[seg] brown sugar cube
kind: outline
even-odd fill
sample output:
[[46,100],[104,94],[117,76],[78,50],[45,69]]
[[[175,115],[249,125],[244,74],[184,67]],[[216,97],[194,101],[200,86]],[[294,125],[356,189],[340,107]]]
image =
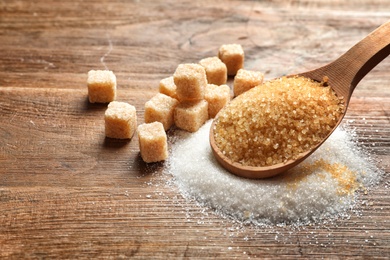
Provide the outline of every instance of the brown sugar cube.
[[88,84],[88,95],[90,103],[108,103],[115,100],[116,96],[116,77],[112,71],[104,70],[90,70],[88,73],[87,86]]
[[109,103],[107,110],[105,112],[105,134],[107,137],[121,139],[128,139],[132,138],[136,128],[137,124],[136,111],[135,107],[127,103],[123,102],[114,101]]
[[151,123],[145,123],[138,126],[137,131],[139,142],[140,153],[143,160],[147,163],[162,161],[168,158],[168,151],[167,136],[162,123],[158,122]]
[[176,86],[174,82],[173,76],[171,76],[161,80],[159,84],[159,92],[166,95],[171,97],[177,99],[176,88]]
[[172,125],[173,125],[174,121],[173,117],[175,108],[179,102],[175,99],[168,96],[164,94],[158,93],[148,101],[145,104],[145,114],[144,112],[145,123],[149,123],[157,121],[162,123],[166,132]]
[[205,90],[205,100],[206,100],[208,104],[208,108],[209,118],[214,118],[219,111],[231,100],[230,88],[226,85],[222,85],[218,86],[213,84],[208,84]]
[[250,89],[263,83],[264,76],[263,73],[256,71],[244,70],[246,69],[240,69],[234,79],[233,88],[233,92],[235,97]]
[[225,64],[217,57],[211,57],[200,60],[199,64],[202,65],[205,69],[208,83],[210,84],[221,85],[226,84],[227,80],[227,68]]
[[177,68],[173,75],[174,81],[176,88],[177,97],[180,102],[185,101],[191,101],[200,100],[204,98],[204,89],[207,84],[207,80],[206,73],[204,67],[198,64],[180,64]]
[[234,76],[237,72],[239,69],[243,68],[244,62],[244,52],[242,46],[239,44],[227,44],[221,46],[218,53],[218,56],[221,61],[226,64],[228,75]]
[[208,104],[206,100],[201,100],[199,101],[189,101],[180,103],[175,109],[174,114],[174,121],[176,126],[181,129],[191,132],[196,132],[208,119]]

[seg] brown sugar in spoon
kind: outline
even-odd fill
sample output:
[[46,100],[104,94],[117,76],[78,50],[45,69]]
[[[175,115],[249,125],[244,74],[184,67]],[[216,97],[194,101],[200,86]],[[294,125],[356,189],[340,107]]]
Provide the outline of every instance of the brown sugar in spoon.
[[336,60],[329,64],[314,70],[298,74],[298,76],[303,76],[314,80],[320,82],[327,76],[329,86],[334,90],[338,97],[342,97],[345,104],[345,111],[331,132],[320,142],[316,146],[309,150],[300,154],[297,159],[269,166],[259,167],[248,166],[232,161],[223,154],[219,149],[214,138],[214,127],[216,120],[214,119],[210,129],[210,143],[214,156],[221,165],[230,172],[238,176],[255,179],[271,177],[286,171],[300,163],[314,152],[317,148],[321,146],[337,127],[341,122],[346,111],[352,94],[355,88],[362,78],[386,57],[390,54],[390,20],[372,32]]

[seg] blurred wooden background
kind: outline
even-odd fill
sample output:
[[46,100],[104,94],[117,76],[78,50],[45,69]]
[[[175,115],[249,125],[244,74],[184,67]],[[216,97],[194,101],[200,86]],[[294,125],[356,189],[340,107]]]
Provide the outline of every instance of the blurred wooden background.
[[227,43],[241,43],[246,53],[245,68],[263,71],[267,79],[315,68],[332,61],[381,24],[390,19],[390,6],[388,0],[242,1],[132,1],[120,0],[108,1],[0,0],[0,257],[17,259],[26,258],[183,258],[278,258],[285,259],[308,258],[387,258],[390,254],[390,196],[389,192],[390,150],[390,57],[378,65],[356,88],[346,119],[356,128],[357,138],[385,172],[385,178],[376,189],[363,196],[359,214],[324,226],[310,226],[295,230],[284,227],[265,228],[245,227],[214,215],[212,211],[184,200],[173,185],[166,185],[167,176],[163,174],[164,164],[146,166],[138,156],[138,139],[127,142],[104,139],[104,105],[89,104],[87,99],[86,76],[89,69],[111,69],[116,74],[118,83],[118,100],[136,105],[139,122],[143,122],[144,103],[155,94],[160,80],[171,75],[179,63],[196,62],[205,57],[216,55],[219,45]]

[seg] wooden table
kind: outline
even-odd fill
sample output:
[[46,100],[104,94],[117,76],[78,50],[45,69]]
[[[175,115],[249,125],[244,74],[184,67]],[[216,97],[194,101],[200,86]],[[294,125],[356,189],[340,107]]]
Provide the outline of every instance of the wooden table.
[[130,141],[105,140],[103,115],[107,105],[90,104],[87,99],[86,75],[90,69],[110,69],[116,74],[118,82],[118,100],[128,102],[136,106],[139,123],[143,123],[144,103],[155,94],[160,80],[171,75],[179,63],[198,62],[201,58],[216,55],[219,45],[227,43],[241,43],[246,53],[245,68],[263,71],[268,79],[317,67],[333,60],[381,24],[390,19],[390,6],[387,0],[244,1],[128,1],[122,0],[106,1],[0,0],[0,257],[17,259],[24,258],[180,258],[280,258],[284,259],[309,258],[388,258],[390,254],[390,196],[389,191],[390,153],[390,58],[385,60],[363,79],[355,91],[346,118],[355,129],[361,146],[370,151],[378,166],[385,171],[385,177],[378,187],[362,197],[358,215],[352,213],[350,219],[341,219],[322,226],[309,226],[296,230],[286,227],[260,228],[242,226],[182,198],[176,187],[165,183],[164,164],[146,165],[140,160],[137,136]]

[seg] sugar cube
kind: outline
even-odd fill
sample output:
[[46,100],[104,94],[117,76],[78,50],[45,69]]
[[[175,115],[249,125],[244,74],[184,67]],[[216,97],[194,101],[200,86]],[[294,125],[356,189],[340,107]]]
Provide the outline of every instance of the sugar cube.
[[209,118],[214,118],[219,111],[231,100],[230,88],[226,85],[222,85],[218,86],[213,84],[209,84],[206,86],[205,93],[205,100],[206,100],[208,104],[208,108]]
[[226,64],[227,68],[228,75],[234,76],[237,72],[239,69],[243,68],[244,62],[244,52],[242,46],[239,44],[225,44],[227,45],[222,45],[219,50],[218,55],[222,62]]
[[196,132],[208,119],[208,104],[206,100],[201,100],[199,101],[190,101],[182,102],[176,106],[174,113],[174,121],[176,126],[181,129],[191,132]]
[[250,89],[263,83],[264,76],[261,72],[242,69],[241,69],[239,70],[238,70],[237,74],[234,79],[233,87],[233,91],[235,97]]
[[161,80],[159,84],[159,92],[163,94],[167,95],[173,98],[177,99],[176,88],[176,86],[174,82],[173,76],[171,76]]
[[107,70],[90,70],[88,73],[87,85],[88,87],[88,95],[90,103],[108,103],[115,100],[116,96],[116,78],[115,74],[111,71]]
[[162,123],[166,132],[169,128],[173,125],[174,121],[173,117],[175,108],[179,102],[175,99],[171,97],[164,94],[158,93],[148,101],[145,104],[145,114],[144,112],[145,123],[149,123],[157,121]]
[[168,151],[167,136],[162,123],[158,122],[154,122],[150,123],[145,123],[138,126],[137,131],[139,142],[140,153],[143,160],[147,163],[162,161],[168,158]]
[[123,102],[113,101],[108,104],[108,107],[105,112],[105,134],[107,137],[121,139],[131,139],[135,131],[137,125],[136,108],[130,104]]
[[211,84],[219,85],[226,84],[227,80],[227,68],[225,64],[217,57],[209,57],[201,60],[200,60],[199,64],[202,65],[205,69],[208,83]]
[[204,98],[204,89],[207,84],[207,80],[206,73],[204,67],[198,64],[180,64],[177,68],[173,75],[174,81],[176,88],[177,97],[179,101],[191,101],[200,100]]

